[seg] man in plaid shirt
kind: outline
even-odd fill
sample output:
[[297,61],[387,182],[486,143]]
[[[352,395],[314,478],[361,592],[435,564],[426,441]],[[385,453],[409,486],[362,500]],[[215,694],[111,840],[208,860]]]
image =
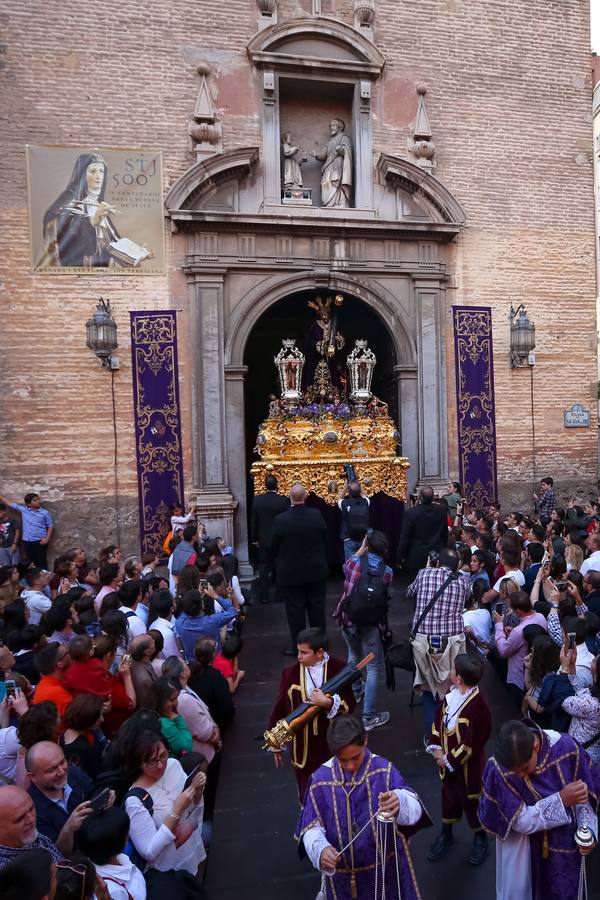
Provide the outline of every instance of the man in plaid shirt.
[[[364,685],[363,725],[367,731],[385,724],[389,721],[390,715],[388,711],[378,711],[376,706],[378,685],[384,666],[384,658],[380,624],[358,626],[351,622],[345,610],[346,600],[359,580],[361,573],[361,557],[367,552],[369,568],[373,570],[380,566],[388,550],[388,544],[385,535],[379,531],[372,531],[364,539],[359,549],[346,562],[343,567],[345,578],[344,593],[334,615],[341,627],[343,635],[348,647],[348,664],[356,664],[370,652],[374,653],[375,659],[366,666],[366,680],[357,682],[353,685],[357,702],[361,699],[360,694]],[[382,578],[383,585],[388,593],[392,580],[393,574],[390,566],[385,566]]]
[[63,855],[54,844],[46,837],[38,833],[36,826],[36,814],[32,799],[26,791],[16,785],[2,785],[0,789],[0,869],[6,865],[21,853],[36,848],[47,849],[55,863],[63,860]]
[[439,589],[448,581],[443,591],[418,627],[413,644],[414,659],[416,668],[414,686],[422,693],[426,732],[430,732],[437,704],[449,690],[451,673],[455,657],[466,650],[466,642],[464,632],[463,611],[471,590],[470,575],[457,572],[460,558],[454,549],[442,549],[439,554],[438,566],[421,569],[407,591],[407,597],[416,601],[413,629],[427,605]]
[[533,498],[537,505],[538,515],[542,518],[550,519],[554,508],[556,505],[556,496],[553,487],[553,478],[549,476],[541,480],[541,488],[542,490],[541,497],[534,493]]

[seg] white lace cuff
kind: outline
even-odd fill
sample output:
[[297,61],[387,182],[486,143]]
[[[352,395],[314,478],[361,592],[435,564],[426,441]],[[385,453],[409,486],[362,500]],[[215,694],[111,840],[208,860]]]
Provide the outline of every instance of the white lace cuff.
[[405,789],[395,789],[394,791],[399,801],[400,806],[396,821],[398,825],[414,825],[419,821],[423,813],[423,809],[417,796],[411,792]]
[[447,756],[444,756],[444,763],[446,768],[450,773],[454,773],[455,770],[448,760]]
[[[316,825],[306,831],[303,837],[304,846],[308,856],[314,868],[320,871],[320,858],[324,849],[332,846],[327,839],[322,826]],[[333,874],[335,870],[323,870],[327,874]]]
[[332,695],[333,704],[331,708],[327,713],[327,718],[332,719],[338,714],[341,704],[341,698],[337,693]]
[[438,744],[431,743],[426,746],[426,752],[432,755],[434,755],[434,754],[436,750],[440,750],[442,749],[440,745]]

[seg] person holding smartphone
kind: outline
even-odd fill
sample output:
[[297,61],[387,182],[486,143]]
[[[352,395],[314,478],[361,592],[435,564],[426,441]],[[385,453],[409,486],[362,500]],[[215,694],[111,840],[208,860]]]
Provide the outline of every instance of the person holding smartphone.
[[179,761],[170,757],[166,744],[160,735],[147,731],[139,735],[128,761],[133,784],[123,803],[130,820],[130,838],[136,850],[151,868],[161,871],[184,870],[195,875],[206,854],[201,834],[204,804],[203,795],[207,776],[201,771],[194,776],[191,785],[185,787],[187,776]]

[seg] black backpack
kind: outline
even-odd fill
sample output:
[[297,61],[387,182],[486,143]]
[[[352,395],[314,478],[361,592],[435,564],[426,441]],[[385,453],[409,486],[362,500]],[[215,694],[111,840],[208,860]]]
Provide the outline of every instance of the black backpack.
[[351,540],[362,542],[366,534],[369,527],[369,505],[364,498],[357,498],[347,497],[342,501],[343,507],[346,517],[348,536]]
[[375,568],[369,564],[368,557],[366,553],[360,557],[361,567],[361,573],[348,598],[344,610],[353,625],[362,626],[374,626],[383,621],[387,613],[388,601],[388,592],[383,580],[385,569],[385,563],[382,559]]

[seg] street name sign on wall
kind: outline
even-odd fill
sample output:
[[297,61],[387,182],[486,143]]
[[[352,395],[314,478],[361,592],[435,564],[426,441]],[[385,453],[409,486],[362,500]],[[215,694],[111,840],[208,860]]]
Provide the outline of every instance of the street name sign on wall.
[[590,411],[580,404],[573,404],[570,408],[564,411],[564,426],[568,428],[579,427],[589,427],[590,423]]

